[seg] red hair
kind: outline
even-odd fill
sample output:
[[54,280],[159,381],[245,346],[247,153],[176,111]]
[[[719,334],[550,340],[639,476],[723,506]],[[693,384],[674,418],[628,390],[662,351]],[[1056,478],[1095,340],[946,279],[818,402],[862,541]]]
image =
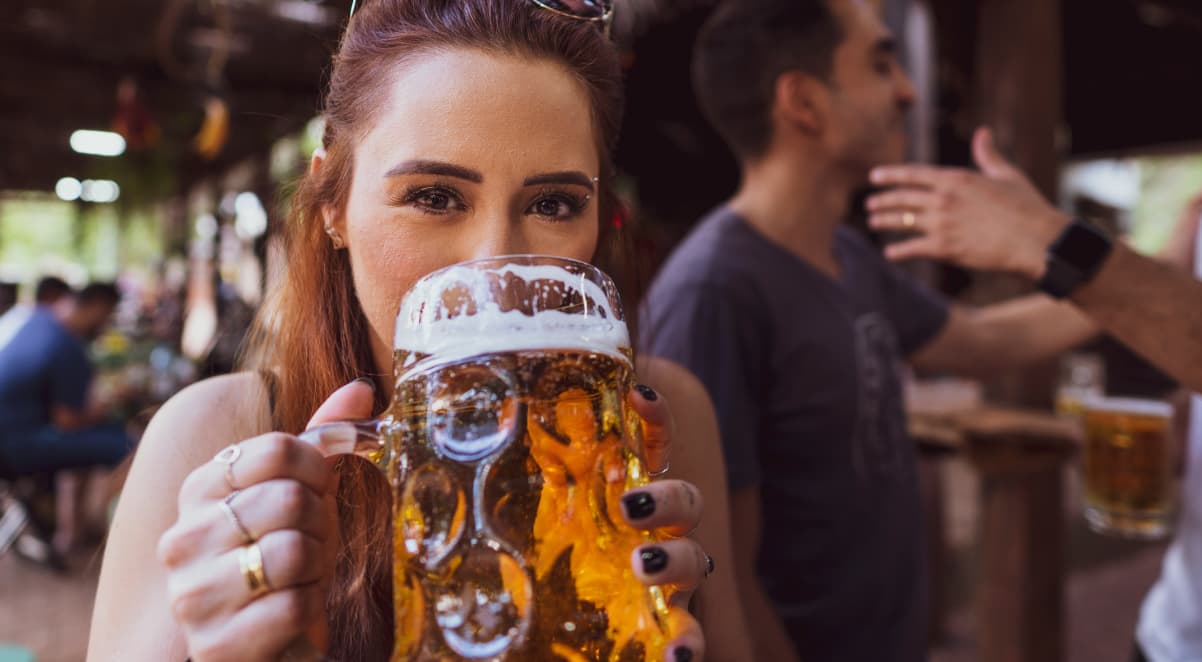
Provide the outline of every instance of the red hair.
[[[357,299],[346,251],[336,251],[324,231],[323,210],[344,213],[353,177],[353,151],[380,111],[392,75],[409,60],[436,49],[460,48],[557,61],[588,90],[600,161],[600,243],[594,262],[614,276],[633,304],[637,279],[628,257],[629,223],[620,228],[609,221],[617,210],[611,154],[617,140],[623,104],[619,55],[594,24],[558,16],[525,0],[370,0],[352,17],[335,58],[325,102],[325,160],[322,169],[301,179],[283,235],[288,269],[261,312],[251,335],[247,355],[276,374],[276,403],[272,416],[275,429],[297,433],[329,394],[355,378],[376,373],[368,323]],[[374,469],[354,459],[340,462],[339,510],[343,542],[328,603],[331,660],[387,659],[392,647],[391,523],[387,507],[389,490]],[[377,412],[387,406],[380,395]]]

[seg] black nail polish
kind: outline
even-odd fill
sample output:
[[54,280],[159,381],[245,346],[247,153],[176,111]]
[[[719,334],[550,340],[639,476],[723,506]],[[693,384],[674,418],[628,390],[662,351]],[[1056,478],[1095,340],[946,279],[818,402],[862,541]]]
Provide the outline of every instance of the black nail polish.
[[641,520],[651,516],[655,512],[656,506],[654,499],[650,493],[641,491],[631,493],[622,497],[622,501],[627,513],[628,517],[633,520]]
[[692,662],[694,655],[690,648],[680,647],[674,650],[674,657],[676,662]]
[[649,575],[656,574],[663,571],[666,567],[668,563],[668,556],[662,548],[653,546],[644,549],[640,554],[640,558],[642,562],[644,573]]
[[373,392],[377,389],[377,386],[375,380],[369,377],[361,377],[353,381],[356,383],[362,383],[367,385],[371,388]]
[[659,399],[657,392],[650,387],[645,385],[640,384],[635,386],[635,389],[648,401],[653,402]]

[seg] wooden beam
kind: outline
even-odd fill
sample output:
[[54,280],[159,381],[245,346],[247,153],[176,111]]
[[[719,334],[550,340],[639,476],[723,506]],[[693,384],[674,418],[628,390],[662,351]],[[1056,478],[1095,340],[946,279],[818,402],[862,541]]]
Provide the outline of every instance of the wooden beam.
[[978,0],[978,18],[976,60],[976,106],[981,123],[994,128],[1001,148],[1029,175],[1044,194],[1055,200],[1063,147],[1059,140],[1064,115],[1063,80],[1062,8],[1060,0]]

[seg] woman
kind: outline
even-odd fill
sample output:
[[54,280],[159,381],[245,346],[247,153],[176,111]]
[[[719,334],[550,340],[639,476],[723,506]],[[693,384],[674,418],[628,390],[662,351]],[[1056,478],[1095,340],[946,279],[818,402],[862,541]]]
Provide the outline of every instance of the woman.
[[[326,100],[326,142],[298,191],[287,227],[288,274],[258,332],[258,350],[275,389],[253,372],[209,380],[184,391],[165,406],[146,433],[111,532],[94,618],[89,656],[91,660],[273,660],[302,636],[328,649],[335,660],[387,660],[392,643],[390,561],[385,488],[372,469],[344,461],[332,472],[316,452],[292,436],[318,422],[367,417],[390,401],[394,318],[400,297],[421,275],[454,262],[497,254],[542,253],[592,261],[616,273],[621,233],[608,221],[614,210],[609,155],[620,122],[621,84],[616,54],[598,27],[530,0],[371,0],[353,16],[336,60]],[[674,365],[643,359],[637,369],[651,387],[632,399],[651,429],[679,439],[673,474],[691,479],[710,497],[705,525],[695,533],[720,567],[729,565],[724,483],[712,409],[697,382]],[[640,490],[623,513],[636,526],[683,534],[697,521],[700,505],[694,486],[666,479]],[[707,572],[705,556],[694,541],[683,539],[662,542],[631,561],[643,582],[693,588]],[[722,622],[709,626],[711,658],[746,660],[740,612],[730,573],[717,573],[706,586],[702,604],[721,604]],[[241,546],[256,536],[275,591],[251,600],[239,564]],[[706,644],[696,623],[678,608],[668,661],[699,660]],[[665,399],[691,413],[673,433]],[[234,465],[213,462],[214,455],[234,443],[241,450]],[[239,489],[234,519],[219,505]],[[660,448],[650,459],[653,470],[667,465]]]

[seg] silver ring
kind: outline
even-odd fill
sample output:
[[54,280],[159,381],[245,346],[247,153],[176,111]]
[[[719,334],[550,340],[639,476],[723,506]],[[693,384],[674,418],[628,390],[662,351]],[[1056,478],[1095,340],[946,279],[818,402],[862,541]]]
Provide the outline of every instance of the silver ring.
[[652,478],[660,478],[664,476],[669,472],[670,468],[670,462],[666,462],[663,468],[657,471],[649,472],[649,476]]
[[218,502],[218,506],[222,511],[230,522],[241,532],[244,537],[244,543],[251,543],[256,541],[257,539],[244,525],[234,510],[231,503],[234,497],[238,495],[241,491],[236,491],[228,495],[223,501]]
[[705,565],[704,578],[708,579],[713,572],[714,572],[715,566],[713,558],[708,554],[703,553],[705,558]]
[[225,465],[225,479],[231,491],[235,492],[239,489],[235,486],[233,471],[233,465],[240,457],[242,453],[242,449],[237,445],[231,445],[222,450],[215,456],[213,461]]

